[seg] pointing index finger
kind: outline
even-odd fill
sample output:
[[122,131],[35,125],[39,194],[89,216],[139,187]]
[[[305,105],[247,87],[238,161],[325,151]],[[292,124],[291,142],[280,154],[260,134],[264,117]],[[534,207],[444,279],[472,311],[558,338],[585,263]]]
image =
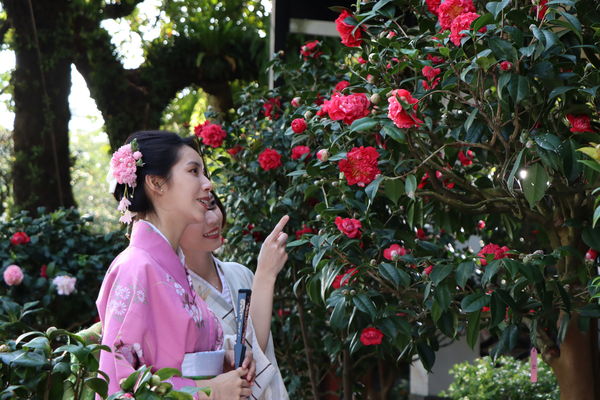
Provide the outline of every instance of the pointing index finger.
[[277,224],[274,228],[271,234],[272,237],[277,237],[277,236],[283,229],[289,220],[289,216],[288,215],[284,215]]

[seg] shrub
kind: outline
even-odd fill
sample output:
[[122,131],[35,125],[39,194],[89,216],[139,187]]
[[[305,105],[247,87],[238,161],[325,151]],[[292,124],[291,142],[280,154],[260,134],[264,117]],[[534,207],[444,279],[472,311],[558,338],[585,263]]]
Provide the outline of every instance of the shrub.
[[506,356],[502,356],[495,361],[490,357],[479,358],[473,363],[466,362],[454,365],[449,372],[455,377],[448,390],[441,394],[455,400],[468,400],[472,399],[485,400],[558,400],[559,394],[557,382],[550,368],[539,359],[538,364],[538,379],[536,383],[531,383],[529,361],[522,361]]

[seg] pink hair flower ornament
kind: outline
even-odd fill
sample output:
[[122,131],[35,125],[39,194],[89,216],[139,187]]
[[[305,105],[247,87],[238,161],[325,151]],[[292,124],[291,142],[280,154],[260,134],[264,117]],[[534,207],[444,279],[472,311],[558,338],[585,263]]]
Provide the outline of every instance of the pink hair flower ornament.
[[122,146],[114,153],[111,159],[109,173],[107,178],[110,184],[110,192],[114,193],[117,184],[121,184],[125,185],[123,195],[117,208],[123,215],[120,217],[119,221],[126,224],[131,223],[135,214],[128,209],[131,204],[129,198],[133,195],[137,182],[137,176],[136,172],[138,167],[142,167],[144,164],[142,160],[142,154],[139,150],[136,138],[129,143]]

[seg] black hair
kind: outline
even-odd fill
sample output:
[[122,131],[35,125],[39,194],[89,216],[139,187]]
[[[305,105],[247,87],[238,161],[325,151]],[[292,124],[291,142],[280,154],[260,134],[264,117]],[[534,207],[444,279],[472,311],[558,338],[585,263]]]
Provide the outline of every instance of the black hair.
[[[155,130],[153,131],[137,131],[130,135],[125,142],[126,145],[135,139],[142,156],[143,167],[138,166],[136,170],[136,186],[133,191],[128,187],[127,194],[127,199],[132,203],[129,207],[129,211],[145,214],[154,211],[152,203],[145,190],[145,179],[147,175],[159,176],[167,181],[170,177],[171,169],[179,160],[179,150],[184,146],[188,146],[199,153],[199,147],[197,139],[193,136],[184,138],[172,132]],[[114,192],[114,196],[118,202],[122,199],[125,189],[125,184],[117,184]]]
[[212,193],[215,201],[216,207],[218,207],[220,210],[223,216],[221,228],[224,228],[226,224],[226,218],[227,216],[225,207],[220,199],[213,189]]

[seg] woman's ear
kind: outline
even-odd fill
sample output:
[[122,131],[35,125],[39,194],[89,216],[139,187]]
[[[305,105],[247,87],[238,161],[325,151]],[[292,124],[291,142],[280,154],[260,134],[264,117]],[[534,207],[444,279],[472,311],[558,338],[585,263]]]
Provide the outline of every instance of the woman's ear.
[[160,196],[164,191],[165,182],[163,178],[155,175],[145,175],[145,186],[149,192],[156,196]]

